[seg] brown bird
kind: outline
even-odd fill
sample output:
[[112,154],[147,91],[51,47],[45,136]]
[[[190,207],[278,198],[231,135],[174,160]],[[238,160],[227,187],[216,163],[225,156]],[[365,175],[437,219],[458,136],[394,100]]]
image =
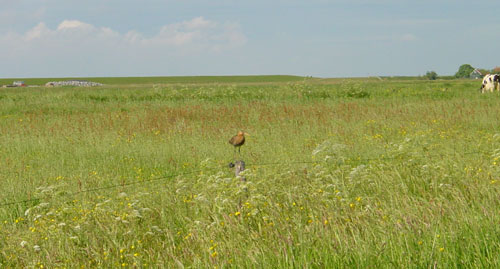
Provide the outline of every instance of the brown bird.
[[238,148],[238,152],[240,153],[240,148],[245,142],[245,135],[249,135],[248,134],[242,131],[239,131],[237,135],[232,137],[229,141],[230,144],[234,146],[234,149]]

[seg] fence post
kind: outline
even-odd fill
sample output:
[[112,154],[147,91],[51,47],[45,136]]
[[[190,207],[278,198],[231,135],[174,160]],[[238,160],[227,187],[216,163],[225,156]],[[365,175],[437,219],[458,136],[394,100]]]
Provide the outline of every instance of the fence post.
[[[237,178],[239,177],[241,182],[246,182],[246,177],[242,176],[240,176],[240,173],[245,170],[245,162],[241,160],[237,161],[235,161],[235,164],[231,163],[231,165],[234,165],[235,169],[235,177]],[[241,208],[242,206],[242,197],[240,196],[239,198],[238,207]],[[244,190],[246,194],[245,196],[248,198],[248,191],[246,187],[244,187]]]
[[241,160],[235,162],[235,176],[240,178],[241,181],[246,182],[246,178],[244,176],[240,177],[240,173],[245,170],[245,162]]

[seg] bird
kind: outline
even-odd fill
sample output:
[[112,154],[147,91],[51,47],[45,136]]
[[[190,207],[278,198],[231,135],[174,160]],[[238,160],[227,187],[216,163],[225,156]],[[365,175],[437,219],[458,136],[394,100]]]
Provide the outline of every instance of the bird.
[[229,142],[229,144],[233,145],[235,150],[236,150],[237,147],[240,154],[240,150],[241,146],[245,143],[245,135],[247,135],[249,134],[242,131],[239,131],[237,135],[232,137],[228,142]]

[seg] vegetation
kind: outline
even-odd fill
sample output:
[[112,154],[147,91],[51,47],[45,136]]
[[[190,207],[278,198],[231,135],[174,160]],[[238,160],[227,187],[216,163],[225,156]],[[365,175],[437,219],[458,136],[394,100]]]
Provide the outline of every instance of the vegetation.
[[[255,85],[246,83],[206,84],[183,83],[139,85],[131,79],[128,84],[89,88],[0,88],[0,181],[0,267],[56,268],[71,267],[141,267],[250,268],[427,267],[450,268],[465,267],[500,268],[500,198],[500,128],[497,123],[500,112],[500,97],[496,94],[477,94],[478,82],[467,80],[363,80],[359,79],[313,80]],[[238,157],[227,140],[241,129],[250,134]],[[227,164],[241,158],[246,162],[246,183],[237,178]]]
[[430,80],[436,80],[438,77],[437,73],[434,71],[427,71],[425,75],[426,78]]
[[[455,75],[455,78],[470,78],[471,73],[475,70],[475,68],[468,64],[464,64],[459,67],[459,69]],[[499,74],[500,72],[500,67],[495,67],[494,69],[488,70],[490,69],[478,68],[478,70],[482,75],[491,74]]]
[[458,78],[469,78],[471,73],[472,72],[474,71],[474,67],[473,67],[469,64],[464,64],[460,66],[458,71],[455,73],[455,77]]

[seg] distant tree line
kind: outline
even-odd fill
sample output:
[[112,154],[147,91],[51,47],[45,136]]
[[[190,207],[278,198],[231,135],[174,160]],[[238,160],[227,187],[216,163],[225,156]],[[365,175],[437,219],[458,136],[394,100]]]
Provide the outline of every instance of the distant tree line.
[[455,77],[458,78],[470,78],[473,71],[477,69],[483,76],[486,74],[500,74],[500,67],[495,67],[494,69],[488,70],[489,69],[475,68],[473,67],[469,64],[464,64],[460,66],[458,71],[455,73]]
[[[483,76],[486,74],[500,74],[500,67],[496,67],[490,70],[489,69],[475,68],[469,64],[462,64],[457,71],[454,76],[456,78],[473,78],[473,73],[476,69],[480,72],[479,76]],[[430,80],[435,80],[439,77],[437,73],[434,71],[427,71],[425,75],[423,77]]]

